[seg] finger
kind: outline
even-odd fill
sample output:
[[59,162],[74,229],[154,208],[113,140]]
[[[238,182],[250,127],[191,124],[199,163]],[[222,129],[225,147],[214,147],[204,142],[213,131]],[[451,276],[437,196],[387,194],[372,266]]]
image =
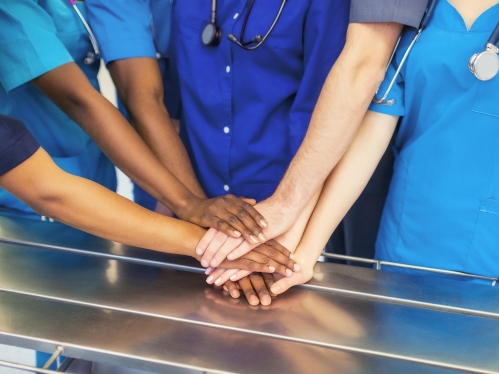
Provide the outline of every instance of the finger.
[[[231,237],[238,238],[242,235],[240,231],[232,227],[228,222],[229,216],[226,211],[223,207],[217,211],[217,214],[212,216],[207,226],[214,228],[219,231]],[[221,218],[220,216],[221,213]]]
[[203,254],[217,233],[218,232],[216,229],[210,228],[205,234],[198,244],[196,248],[196,254],[200,256],[203,255]]
[[217,279],[227,270],[223,268],[217,268],[207,277],[206,282],[209,284],[214,284],[214,281]]
[[262,276],[266,285],[267,289],[270,291],[270,295],[272,296],[276,296],[272,291],[272,286],[275,282],[274,275],[272,274],[266,273],[262,273]]
[[[221,267],[228,268],[237,268],[243,270],[248,270],[254,272],[259,272],[272,273],[276,272],[283,275],[288,277],[293,275],[293,271],[285,266],[275,261],[265,254],[254,250],[241,257],[240,259],[229,262],[223,262]],[[294,261],[288,258],[287,261],[291,261],[290,266],[294,267]]]
[[272,260],[268,257],[257,252],[252,251],[237,260],[231,261],[225,260],[219,266],[223,268],[246,270],[250,272],[260,272],[273,273],[276,269],[277,266],[281,266],[285,274],[286,268]]
[[257,247],[257,245],[252,244],[246,241],[243,241],[243,242],[240,246],[236,248],[229,254],[228,254],[226,258],[231,261],[239,258],[253,249]]
[[299,277],[295,276],[296,277],[287,278],[283,278],[277,281],[271,286],[271,290],[270,290],[274,295],[278,295],[283,293],[289,289],[290,288],[298,284],[301,284]]
[[220,265],[220,264],[227,256],[230,253],[235,249],[241,245],[246,242],[243,238],[228,238],[227,240],[215,254],[211,260],[210,262],[210,266],[216,267]]
[[[237,272],[230,277],[230,281],[234,282],[239,280],[250,275],[251,273],[250,271],[244,270],[238,270]],[[267,274],[266,272],[265,274]]]
[[244,197],[240,197],[238,198],[245,202],[246,202],[253,206],[256,205],[256,200],[254,199]]
[[292,259],[294,258],[293,254],[286,248],[274,239],[270,239],[265,243],[264,244],[269,247],[273,248],[281,253],[287,257],[288,257]]
[[229,269],[225,271],[216,278],[215,277],[214,284],[217,285],[221,285],[225,284],[229,279],[230,281],[230,277],[238,272],[238,269]]
[[205,272],[205,275],[210,275],[214,271],[217,269],[213,267],[208,267]]
[[[259,242],[263,243],[267,240],[262,230],[262,227],[266,227],[260,222],[263,218],[253,206],[247,202],[236,198],[235,196],[231,196],[230,199],[233,204],[229,204],[226,208],[227,212],[231,214],[232,221],[228,222],[234,228],[242,230],[243,237],[251,242],[255,243],[255,239]],[[232,224],[236,217],[239,222],[236,226]],[[243,225],[242,229],[239,223]],[[247,234],[249,230],[250,235]]]
[[240,297],[240,293],[236,283],[232,282],[230,280],[225,283],[224,288],[227,288],[227,290],[232,298],[238,298]]
[[255,306],[259,304],[259,300],[254,290],[251,282],[249,278],[250,277],[247,277],[242,279],[238,282],[241,288],[241,290],[244,294],[249,304]]
[[254,289],[256,292],[261,303],[261,304],[265,306],[270,305],[271,301],[271,299],[269,291],[266,286],[264,279],[261,274],[257,273],[252,273],[249,277]]
[[[227,205],[223,211],[217,211],[217,218],[222,221],[223,221],[233,230],[235,230],[241,234],[237,237],[241,237],[251,243],[256,244],[265,242],[265,237],[259,226],[255,223],[246,210],[236,205],[227,204]],[[240,202],[249,206],[249,203]]]
[[206,249],[201,260],[201,265],[204,267],[208,267],[210,262],[217,251],[221,248],[223,244],[227,241],[228,237],[227,235],[220,231],[216,233],[216,234]]
[[293,260],[289,257],[280,252],[273,247],[268,246],[264,245],[260,245],[253,250],[255,252],[260,253],[269,257],[276,262],[284,266],[290,270],[296,272],[300,270],[300,266]]

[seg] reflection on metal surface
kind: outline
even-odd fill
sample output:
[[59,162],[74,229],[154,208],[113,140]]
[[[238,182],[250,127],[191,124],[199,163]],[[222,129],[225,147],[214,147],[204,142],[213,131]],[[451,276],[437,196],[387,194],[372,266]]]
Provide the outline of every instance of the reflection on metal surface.
[[111,243],[57,224],[51,224],[48,233],[40,225],[0,217],[3,233],[18,244],[0,244],[0,312],[0,342],[47,351],[61,345],[66,356],[161,372],[172,366],[179,369],[215,372],[360,373],[400,373],[404,372],[447,373],[458,371],[485,373],[499,373],[499,357],[496,347],[499,340],[499,289],[463,281],[418,276],[331,264],[317,264],[314,278],[306,285],[294,288],[274,299],[269,307],[252,307],[243,299],[235,300],[206,285],[197,265],[184,257],[167,255]]

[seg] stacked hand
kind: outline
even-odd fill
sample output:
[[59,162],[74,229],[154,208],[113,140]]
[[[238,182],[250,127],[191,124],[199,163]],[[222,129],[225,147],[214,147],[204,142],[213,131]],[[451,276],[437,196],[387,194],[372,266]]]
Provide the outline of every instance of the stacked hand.
[[267,239],[262,229],[268,226],[268,224],[264,217],[253,207],[255,200],[241,199],[233,195],[232,194],[211,199],[204,199],[193,196],[183,210],[178,213],[179,218],[202,227],[210,227],[215,228],[223,234],[235,238],[240,238],[254,244],[264,243]]

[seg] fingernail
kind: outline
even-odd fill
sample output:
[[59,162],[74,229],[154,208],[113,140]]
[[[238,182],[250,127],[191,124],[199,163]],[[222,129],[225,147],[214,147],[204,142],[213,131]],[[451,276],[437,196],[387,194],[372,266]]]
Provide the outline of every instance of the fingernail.
[[207,283],[210,283],[213,279],[214,277],[213,276],[209,276],[206,280]]
[[233,275],[229,278],[229,279],[233,281],[235,278],[236,280],[236,274],[235,274]]
[[267,296],[264,296],[262,299],[262,305],[270,305],[271,301],[271,298]]
[[206,276],[207,275],[214,269],[212,267],[208,267],[205,272]]
[[250,235],[250,240],[255,244],[259,243],[258,239],[254,236],[252,235]]
[[290,259],[294,259],[294,256],[292,252],[289,256]]
[[301,269],[299,265],[295,263],[294,268],[294,270],[297,272],[301,270],[299,269]]
[[262,233],[261,232],[258,236],[261,242],[264,243],[266,242],[266,238],[264,234]]
[[257,305],[259,303],[259,299],[255,296],[251,296],[253,297],[250,297],[250,303],[253,305]]
[[289,277],[290,276],[294,273],[289,269],[286,269],[286,273]]
[[201,261],[201,265],[204,267],[208,267],[209,264],[207,260],[203,259]]
[[261,219],[263,220],[260,220],[260,222],[263,227],[267,227],[268,225],[268,224],[265,220]]
[[231,294],[232,297],[237,298],[239,297],[239,293],[235,290],[233,290]]
[[234,256],[235,255],[229,254],[227,257],[228,260],[233,260]]
[[275,271],[275,267],[271,266],[268,267],[271,272],[274,272]]
[[210,262],[210,266],[212,267],[216,267],[220,264],[218,264],[218,260],[214,259]]
[[221,278],[218,278],[215,282],[216,285],[220,285],[218,284],[221,283]]
[[226,291],[228,291],[228,289],[224,284],[223,289]]
[[280,287],[275,284],[273,286],[272,284],[271,291],[272,293],[276,294],[280,291]]
[[198,247],[196,249],[196,254],[201,255],[203,254],[203,252],[202,248]]
[[237,231],[233,231],[234,234],[238,237],[240,237],[242,235],[241,232]]

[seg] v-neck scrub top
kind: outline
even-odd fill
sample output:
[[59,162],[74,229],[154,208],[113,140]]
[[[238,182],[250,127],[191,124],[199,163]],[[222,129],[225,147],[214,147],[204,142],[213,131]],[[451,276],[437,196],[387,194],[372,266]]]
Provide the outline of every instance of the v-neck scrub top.
[[[376,258],[383,260],[463,272],[492,277],[499,277],[499,75],[487,82],[480,81],[468,70],[468,61],[473,54],[483,51],[488,38],[499,20],[499,5],[495,5],[482,14],[468,30],[460,14],[447,0],[438,0],[435,12],[428,26],[415,45],[389,97],[397,101],[394,106],[371,105],[370,110],[402,117],[395,145],[396,159],[393,178],[383,214],[376,245]],[[413,29],[405,31],[398,50],[379,92],[384,92],[415,32]]]
[[[88,35],[80,19],[66,0],[0,0],[0,113],[17,118],[22,121],[40,144],[60,167],[67,172],[95,181],[112,190],[116,190],[116,173],[113,165],[85,132],[29,81],[64,64],[74,62],[82,69],[94,87],[98,89],[97,76],[99,60],[87,66],[83,62],[87,53],[93,51]],[[5,190],[0,189],[0,208],[5,209],[10,213],[20,214],[33,218],[41,218],[33,210]],[[84,9],[81,5],[80,9],[84,15]]]

